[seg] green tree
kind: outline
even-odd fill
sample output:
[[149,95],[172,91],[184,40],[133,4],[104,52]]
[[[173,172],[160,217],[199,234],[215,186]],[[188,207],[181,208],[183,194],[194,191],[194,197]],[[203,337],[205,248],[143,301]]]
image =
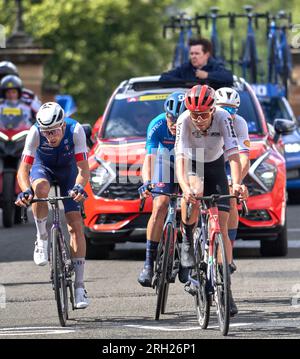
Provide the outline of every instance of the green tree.
[[[45,47],[53,49],[54,53],[45,68],[45,82],[55,84],[59,84],[61,93],[69,93],[74,96],[78,106],[78,117],[83,121],[93,122],[102,112],[107,100],[116,86],[125,79],[134,76],[151,75],[160,73],[167,63],[171,55],[172,45],[162,40],[162,23],[165,10],[170,0],[47,0],[34,1],[24,0],[25,13],[24,18],[26,30],[30,34]],[[11,27],[13,23],[12,1],[9,1],[9,8],[5,8],[3,0],[0,9],[2,22]]]

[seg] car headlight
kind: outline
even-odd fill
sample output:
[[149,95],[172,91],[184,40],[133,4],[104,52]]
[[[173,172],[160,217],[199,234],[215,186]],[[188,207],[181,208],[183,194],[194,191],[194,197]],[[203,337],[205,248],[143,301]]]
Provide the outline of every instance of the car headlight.
[[288,153],[296,153],[300,152],[300,144],[298,143],[288,143],[284,145],[285,152]]
[[90,183],[93,193],[98,196],[115,180],[116,176],[116,175],[115,171],[111,168],[110,163],[108,163],[99,158],[95,157],[96,160],[99,164],[99,166],[95,169],[91,171],[90,179]]
[[9,141],[9,137],[5,134],[0,131],[0,139],[4,141]]
[[24,140],[29,132],[29,130],[26,130],[22,131],[18,133],[13,136],[12,135],[12,139],[11,137],[12,141],[17,141]]
[[269,161],[268,156],[265,156],[259,163],[257,167],[255,168],[254,173],[256,179],[263,188],[268,192],[272,191],[276,178],[277,173],[277,169],[275,165],[271,162]]

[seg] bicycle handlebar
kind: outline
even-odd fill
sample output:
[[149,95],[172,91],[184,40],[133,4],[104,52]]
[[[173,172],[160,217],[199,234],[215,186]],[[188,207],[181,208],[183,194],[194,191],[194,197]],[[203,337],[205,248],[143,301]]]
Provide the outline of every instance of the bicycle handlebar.
[[58,196],[60,197],[55,197],[39,198],[34,198],[30,203],[45,202],[57,201],[61,200],[72,199],[75,197],[69,196]]

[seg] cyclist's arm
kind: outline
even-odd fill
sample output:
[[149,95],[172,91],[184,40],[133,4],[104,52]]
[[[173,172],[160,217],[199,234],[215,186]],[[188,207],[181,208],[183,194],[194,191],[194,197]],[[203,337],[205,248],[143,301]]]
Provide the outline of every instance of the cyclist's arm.
[[234,120],[236,125],[235,127],[237,136],[238,136],[239,148],[240,158],[242,169],[242,179],[244,179],[248,172],[250,167],[250,162],[249,158],[250,150],[250,142],[247,123],[245,119],[240,116],[236,116],[238,117]]
[[17,176],[18,182],[20,187],[23,192],[31,187],[29,175],[32,166],[35,158],[36,151],[39,145],[39,136],[38,129],[34,126],[32,126],[29,131],[28,135],[27,135],[20,165],[18,171]]
[[89,179],[90,175],[89,167],[87,157],[86,136],[83,127],[78,123],[77,123],[74,130],[74,134],[73,138],[74,142],[74,147],[75,157],[77,165],[78,173],[75,184],[81,184],[84,188]]
[[186,146],[185,144],[189,143],[187,137],[188,136],[187,129],[184,122],[182,118],[177,121],[176,132],[175,150],[176,160],[176,173],[179,184],[183,192],[187,192],[190,188],[188,178],[187,171],[189,158],[186,155]]
[[153,178],[153,171],[155,163],[156,155],[150,154],[146,154],[145,159],[143,164],[142,173],[143,182],[145,183],[147,182],[151,182],[152,176]]
[[242,168],[241,164],[240,157],[239,153],[234,153],[228,157],[230,165],[232,181],[232,184],[241,184],[242,178]]

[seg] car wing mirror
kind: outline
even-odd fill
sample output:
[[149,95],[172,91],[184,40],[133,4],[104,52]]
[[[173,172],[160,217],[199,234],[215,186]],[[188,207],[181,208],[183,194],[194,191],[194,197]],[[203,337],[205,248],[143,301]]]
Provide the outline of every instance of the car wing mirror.
[[286,135],[291,133],[296,129],[296,125],[293,121],[284,119],[275,119],[274,122],[275,135],[274,139],[275,143],[277,142],[281,134],[282,135]]
[[93,145],[93,142],[91,137],[92,133],[92,128],[90,124],[82,124],[82,126],[86,135],[86,139],[87,145],[90,149]]

